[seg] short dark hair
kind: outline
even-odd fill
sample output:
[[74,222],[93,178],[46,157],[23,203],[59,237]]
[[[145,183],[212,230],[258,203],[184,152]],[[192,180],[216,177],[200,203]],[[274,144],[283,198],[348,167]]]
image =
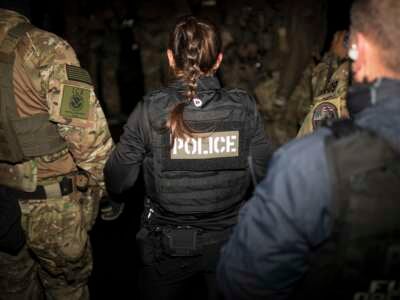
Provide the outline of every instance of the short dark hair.
[[358,32],[362,33],[376,43],[380,49],[382,54],[382,59],[385,66],[396,73],[400,73],[400,18],[400,0],[356,0],[353,5],[351,12],[351,27],[353,32]]

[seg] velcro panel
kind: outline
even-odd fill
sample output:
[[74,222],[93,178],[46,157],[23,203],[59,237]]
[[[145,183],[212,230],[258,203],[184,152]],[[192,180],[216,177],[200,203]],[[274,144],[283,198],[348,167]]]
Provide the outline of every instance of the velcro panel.
[[29,118],[19,119],[14,122],[16,133],[20,138],[22,144],[21,144],[25,157],[36,157],[58,152],[67,147],[65,142],[58,133],[57,129],[57,125],[48,121],[49,115],[47,114],[39,114]]

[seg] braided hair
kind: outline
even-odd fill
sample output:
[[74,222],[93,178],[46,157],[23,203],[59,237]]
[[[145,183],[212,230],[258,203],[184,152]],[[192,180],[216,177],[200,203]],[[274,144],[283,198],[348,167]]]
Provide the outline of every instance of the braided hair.
[[209,76],[214,73],[219,54],[221,53],[221,40],[219,32],[215,25],[208,21],[200,20],[193,16],[186,16],[179,19],[170,35],[168,48],[172,52],[175,63],[173,67],[173,71],[178,79],[182,79],[186,87],[184,99],[175,106],[172,110],[167,124],[171,132],[173,141],[175,137],[183,137],[192,135],[192,131],[183,118],[183,113],[185,106],[189,104],[197,95],[197,85],[198,79],[202,76]]

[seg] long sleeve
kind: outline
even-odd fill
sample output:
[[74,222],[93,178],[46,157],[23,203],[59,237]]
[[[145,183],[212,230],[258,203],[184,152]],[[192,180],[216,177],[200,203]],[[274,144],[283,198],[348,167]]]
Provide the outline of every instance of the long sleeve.
[[94,184],[104,187],[103,171],[105,163],[113,147],[113,143],[105,117],[96,95],[88,73],[80,67],[74,51],[69,44],[55,35],[51,35],[44,40],[40,39],[41,31],[33,31],[31,39],[38,43],[31,60],[37,64],[39,70],[40,78],[38,85],[46,101],[50,121],[56,123],[60,134],[67,143],[68,149],[78,167],[88,172]]
[[144,121],[143,114],[143,102],[139,102],[135,109],[130,116],[124,128],[124,131],[119,142],[107,162],[105,169],[105,176],[107,189],[112,192],[118,194],[134,185],[140,170],[146,151],[146,133],[143,125]]
[[264,177],[267,169],[267,165],[266,162],[268,162],[272,155],[274,148],[271,142],[267,139],[262,118],[259,112],[257,110],[256,114],[255,121],[254,135],[250,143],[250,154],[252,158],[254,171],[255,172],[256,180],[259,181]]
[[325,160],[323,138],[312,136],[281,148],[273,157],[268,175],[257,187],[254,195],[240,211],[238,223],[231,238],[223,249],[218,269],[218,276],[219,286],[227,299],[286,299],[292,288],[308,269],[307,256],[310,252],[312,247],[326,239],[330,231],[331,221],[328,208],[330,201],[330,190],[327,166]]

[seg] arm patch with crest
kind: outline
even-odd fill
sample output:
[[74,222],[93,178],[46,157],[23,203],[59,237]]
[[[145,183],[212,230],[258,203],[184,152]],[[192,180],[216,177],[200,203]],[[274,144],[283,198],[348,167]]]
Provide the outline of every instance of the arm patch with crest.
[[60,115],[66,118],[88,119],[89,115],[90,105],[90,96],[91,90],[87,88],[66,84],[64,84],[61,92],[62,94],[61,106],[60,111]]
[[93,85],[89,74],[86,70],[74,65],[65,65],[65,72],[67,81],[62,85],[61,93],[61,97],[60,116],[67,118],[87,120],[89,118],[91,90],[87,85]]

